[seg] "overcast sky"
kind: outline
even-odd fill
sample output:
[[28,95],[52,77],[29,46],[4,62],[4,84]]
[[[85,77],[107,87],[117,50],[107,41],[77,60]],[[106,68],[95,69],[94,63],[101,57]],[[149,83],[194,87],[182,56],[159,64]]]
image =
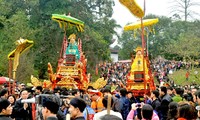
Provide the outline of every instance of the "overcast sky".
[[[174,7],[175,2],[174,1],[176,0],[145,0],[146,2],[146,15],[151,14],[162,16],[172,17],[172,14],[170,14],[170,9],[173,5]],[[115,5],[113,9],[114,11],[113,17],[117,22],[119,24],[122,26],[124,26],[129,22],[133,23],[137,21],[139,19],[134,16],[133,16],[131,12],[118,1],[120,0],[113,0],[115,1]],[[199,6],[193,6],[189,9],[192,9],[192,11],[196,11],[195,12],[200,14],[200,11]],[[136,0],[137,2],[141,7],[143,9],[144,4],[144,0]],[[195,2],[200,4],[200,0],[192,0],[192,2]],[[200,16],[195,16],[195,19],[200,19]]]
[[[146,0],[146,15],[151,14],[162,16],[163,16],[171,17],[170,10],[171,12],[170,7],[172,7],[174,5],[174,1],[176,0]],[[123,27],[120,29],[115,30],[120,34],[121,32],[122,34],[123,28],[127,23],[133,23],[137,21],[139,19],[132,15],[132,14],[129,10],[120,3],[119,0],[113,0],[115,1],[115,5],[113,9],[114,11],[114,13],[112,17],[117,21],[117,24],[119,24]],[[141,7],[143,9],[144,4],[144,0],[136,0],[137,2]],[[197,5],[195,8],[191,8],[198,13],[200,13],[199,7]],[[200,0],[194,0],[192,1],[200,2]],[[117,44],[117,41],[112,45],[112,46]],[[199,17],[196,17],[196,19],[200,19],[200,15]],[[114,35],[114,39],[117,39],[116,35],[115,37]]]
[[[129,22],[131,22],[132,23],[137,21],[139,19],[134,16],[133,16],[131,12],[118,1],[120,0],[115,0],[115,5],[113,9],[114,11],[113,17],[117,22],[119,24],[123,27],[124,26]],[[169,8],[170,4],[169,5],[169,0],[146,0],[146,15],[149,14],[161,15],[165,16],[169,16],[169,10],[168,12]],[[139,5],[140,5],[143,10],[143,4],[144,0],[137,0]]]

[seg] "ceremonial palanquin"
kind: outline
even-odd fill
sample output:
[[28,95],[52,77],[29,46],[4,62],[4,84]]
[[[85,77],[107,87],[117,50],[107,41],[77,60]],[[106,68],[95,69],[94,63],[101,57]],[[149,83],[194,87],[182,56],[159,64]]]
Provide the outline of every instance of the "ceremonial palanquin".
[[84,22],[81,21],[75,18],[68,15],[67,17],[66,15],[52,14],[52,19],[58,22],[60,27],[64,29],[64,36],[62,46],[60,53],[60,59],[59,57],[56,73],[54,73],[52,67],[50,63],[48,63],[48,69],[49,79],[51,80],[44,80],[44,82],[40,82],[36,77],[31,76],[31,83],[35,86],[41,85],[45,88],[50,88],[54,89],[57,86],[69,88],[80,89],[85,89],[90,85],[97,89],[101,88],[106,85],[107,81],[102,78],[97,79],[94,83],[93,81],[93,83],[89,81],[90,77],[90,74],[87,75],[87,68],[86,70],[87,64],[87,60],[83,51],[82,50],[82,42],[80,38],[79,37],[76,43],[77,36],[74,34],[69,35],[68,40],[67,39],[66,32],[68,27],[69,28],[76,27],[79,32],[83,32],[84,30]]
[[64,29],[64,36],[62,46],[60,53],[60,59],[59,57],[56,73],[54,73],[52,67],[50,63],[48,63],[48,72],[50,81],[46,80],[42,83],[36,78],[32,76],[31,79],[32,83],[34,86],[43,84],[44,89],[45,88],[50,88],[54,89],[57,86],[69,88],[80,89],[85,89],[89,84],[89,78],[86,73],[87,72],[86,68],[87,62],[87,60],[83,51],[82,50],[82,43],[80,37],[76,43],[76,35],[74,34],[69,35],[68,39],[70,40],[68,42],[66,34],[67,28],[69,28],[76,27],[79,33],[84,31],[84,22],[81,21],[69,15],[67,17],[66,15],[52,14],[52,19],[58,22],[60,27]]
[[[129,9],[131,13],[140,19],[140,21],[129,25],[125,25],[124,30],[127,31],[131,30],[136,31],[138,28],[140,33],[141,32],[142,43],[142,47],[137,47],[136,49],[136,53],[135,58],[132,58],[131,70],[130,71],[127,76],[126,85],[127,90],[131,90],[136,97],[141,97],[145,94],[149,94],[153,89],[154,91],[156,87],[155,86],[153,77],[151,71],[150,66],[150,62],[148,56],[148,51],[145,40],[144,39],[144,27],[147,27],[147,29],[152,28],[151,27],[154,23],[155,25],[158,21],[158,19],[151,19],[143,20],[142,18],[144,17],[145,13],[136,2],[136,0],[119,0],[121,4],[122,4]],[[151,29],[149,30],[153,32],[155,32]]]
[[67,39],[66,35],[67,27],[76,27],[79,32],[83,32],[84,28],[84,22],[81,21],[73,17],[64,15],[53,14],[52,17],[52,19],[58,22],[61,28],[64,28],[65,33],[64,36],[63,42],[60,54],[60,59],[59,57],[58,65],[56,73],[53,73],[52,67],[50,63],[48,63],[48,71],[50,78],[51,83],[52,81],[52,88],[54,88],[57,86],[65,87],[70,88],[75,88],[84,89],[87,85],[89,82],[88,78],[86,74],[87,71],[86,70],[87,60],[82,50],[82,43],[80,38],[77,39],[77,43],[76,40],[76,35],[74,34],[69,35],[68,40]]

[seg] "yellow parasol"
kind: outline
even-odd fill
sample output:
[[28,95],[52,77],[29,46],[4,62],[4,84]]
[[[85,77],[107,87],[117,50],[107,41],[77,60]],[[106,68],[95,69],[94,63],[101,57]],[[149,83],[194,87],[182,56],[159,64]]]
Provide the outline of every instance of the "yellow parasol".
[[75,27],[79,30],[77,31],[83,32],[84,30],[84,22],[80,20],[69,15],[54,14],[52,14],[52,19],[59,23],[60,29],[61,27],[62,29],[63,25],[65,30],[67,25],[72,26],[77,26]]
[[142,18],[144,16],[144,12],[141,8],[136,2],[136,0],[119,0],[119,2],[129,9],[130,12],[134,15],[139,18]]
[[[141,28],[141,21],[138,21],[138,22],[127,25],[124,27],[124,30],[127,31],[136,29]],[[143,26],[145,27],[153,25],[157,23],[158,23],[159,19],[157,18],[155,19],[149,19],[143,20]]]

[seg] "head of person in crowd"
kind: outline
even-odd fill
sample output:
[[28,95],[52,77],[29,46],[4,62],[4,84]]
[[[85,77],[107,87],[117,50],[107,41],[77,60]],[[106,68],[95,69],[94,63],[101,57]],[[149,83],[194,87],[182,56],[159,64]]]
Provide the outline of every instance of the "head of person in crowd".
[[197,91],[195,97],[196,95],[198,105],[200,105],[200,91]]
[[24,83],[21,83],[19,86],[21,91],[22,90],[26,88],[26,87]]
[[197,88],[195,86],[191,86],[191,92],[193,96],[197,91]]
[[8,95],[8,90],[6,89],[2,89],[0,92],[0,98],[2,98],[7,99]]
[[197,113],[196,111],[195,113],[195,108],[194,110],[192,104],[191,106],[189,102],[183,101],[181,102],[179,102],[178,105],[179,105],[178,108],[178,116],[179,114],[178,118],[184,118],[188,120],[196,119],[193,117],[197,117],[198,116],[194,116],[194,113],[198,114]]
[[0,115],[6,115],[4,116],[11,115],[12,111],[12,107],[10,103],[7,99],[1,98],[0,101]]
[[105,88],[102,90],[103,96],[109,95],[107,94],[111,94],[111,90],[107,88]]
[[193,97],[191,93],[186,93],[184,94],[183,95],[183,102],[184,100],[188,101],[192,101],[193,103]]
[[36,91],[32,88],[34,87],[27,87],[23,90],[27,90],[28,92],[28,98],[32,98],[34,96],[35,92]]
[[169,86],[167,88],[167,94],[170,94],[168,95],[173,96],[174,94],[174,93],[173,89],[174,91],[173,87]]
[[125,88],[121,88],[123,89],[120,89],[120,94],[122,97],[126,97],[127,93],[127,90]]
[[151,120],[153,115],[153,110],[152,106],[148,104],[144,104],[142,107],[141,111],[142,117],[143,119],[147,120]]
[[175,88],[175,94],[178,95],[182,96],[183,92],[184,91],[180,88],[179,87]]
[[77,89],[73,89],[71,93],[72,95],[76,97],[80,97],[80,91]]
[[79,89],[81,99],[82,97],[83,99],[83,95],[86,94],[86,90],[82,89]]
[[20,93],[20,97],[23,99],[27,99],[29,96],[29,94],[27,90],[25,89],[23,89]]
[[178,103],[176,102],[171,102],[171,104],[170,102],[168,106],[169,108],[167,118],[169,120],[173,119],[177,119],[178,117]]
[[151,94],[152,93],[148,92],[144,94],[144,98],[145,100],[149,100],[151,96]]
[[91,100],[92,101],[96,101],[98,99],[100,99],[98,98],[102,95],[101,94],[98,90],[92,90],[88,91],[89,96]]
[[199,106],[200,104],[200,90],[198,90],[193,96],[193,101],[196,102]]
[[194,103],[198,103],[198,95],[199,91],[196,91],[193,95],[192,92],[191,92],[193,100]]
[[128,91],[127,94],[127,98],[130,99],[133,97],[133,92],[132,91]]
[[153,90],[151,93],[151,99],[154,100],[158,98],[159,98],[159,91],[157,90]]
[[48,100],[44,102],[42,106],[43,106],[42,109],[42,113],[44,120],[47,120],[47,118],[56,118],[56,115],[59,109],[59,105],[56,103],[50,100]]
[[187,87],[189,86],[184,86],[184,93],[187,93],[191,90]]
[[88,86],[87,91],[89,91],[94,90],[93,86]]
[[188,102],[191,107],[191,116],[190,114],[191,118],[192,118],[196,120],[198,116],[198,111],[196,109],[196,104],[194,102],[190,101]]
[[55,95],[57,95],[59,97],[61,93],[61,88],[59,87],[54,88],[54,91],[53,91]]
[[69,106],[69,111],[71,115],[72,120],[73,119],[81,117],[83,117],[83,112],[86,107],[86,105],[85,101],[79,98],[74,98],[70,101]]
[[[108,102],[108,95],[104,96],[104,98],[102,100],[103,105],[106,109],[107,108]],[[111,105],[110,106],[112,107],[114,102],[111,96]]]
[[8,84],[6,83],[5,82],[2,86],[2,89],[7,89],[8,88]]
[[165,86],[161,86],[159,90],[159,93],[161,97],[165,96],[167,93],[167,88]]
[[42,90],[43,90],[42,86],[38,86],[35,88],[35,92],[37,95],[42,94]]
[[107,114],[103,116],[99,119],[102,120],[123,120],[117,116],[113,115],[112,115]]
[[15,105],[16,99],[17,98],[13,95],[9,95],[7,98],[10,103],[12,106]]

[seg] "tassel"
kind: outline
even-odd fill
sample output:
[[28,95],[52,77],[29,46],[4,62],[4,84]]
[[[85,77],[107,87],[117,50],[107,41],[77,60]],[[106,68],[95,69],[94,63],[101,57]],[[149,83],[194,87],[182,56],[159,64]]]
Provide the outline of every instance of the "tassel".
[[153,33],[155,36],[155,29],[153,27],[152,31],[153,29]]
[[59,27],[62,28],[62,23],[61,22],[57,20],[58,24],[59,22]]
[[137,30],[134,30],[134,37],[136,40],[136,34]]

